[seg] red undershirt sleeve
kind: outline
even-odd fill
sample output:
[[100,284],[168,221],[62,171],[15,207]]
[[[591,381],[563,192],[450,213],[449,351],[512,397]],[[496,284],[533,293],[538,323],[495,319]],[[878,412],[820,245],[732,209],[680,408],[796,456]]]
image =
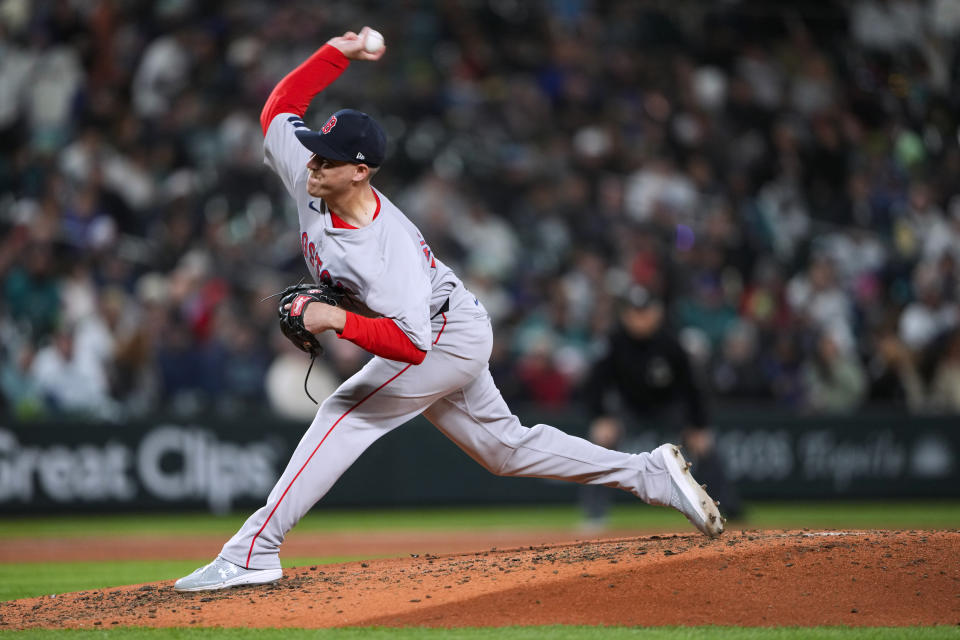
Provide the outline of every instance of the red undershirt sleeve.
[[406,334],[390,318],[368,318],[347,311],[345,325],[339,337],[350,341],[371,353],[390,360],[405,362],[417,365],[425,359],[426,352],[417,348]]
[[272,91],[265,104],[260,117],[262,129],[265,135],[270,124],[275,116],[281,113],[292,113],[302,117],[313,98],[335,80],[349,66],[349,60],[337,49],[331,45],[324,45],[309,58],[283,78]]
[[[303,116],[313,98],[335,80],[349,66],[349,60],[337,49],[330,45],[324,45],[309,58],[280,81],[269,96],[261,113],[260,120],[264,135],[275,117],[281,113],[290,113]],[[417,348],[406,334],[389,318],[370,319],[347,311],[346,324],[339,337],[348,340],[374,354],[388,359],[420,365],[427,353]]]

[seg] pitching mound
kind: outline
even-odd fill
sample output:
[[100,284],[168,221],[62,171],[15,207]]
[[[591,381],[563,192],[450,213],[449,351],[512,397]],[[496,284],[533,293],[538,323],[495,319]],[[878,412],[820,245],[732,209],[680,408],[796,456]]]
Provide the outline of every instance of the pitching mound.
[[169,582],[0,603],[1,628],[58,627],[91,628],[115,625],[261,627],[418,626],[444,627],[561,624],[612,625],[960,625],[960,532],[851,531],[847,532],[745,531],[710,540],[694,535],[653,536],[448,555],[434,555],[287,569],[284,579],[273,585],[194,594],[176,594]]

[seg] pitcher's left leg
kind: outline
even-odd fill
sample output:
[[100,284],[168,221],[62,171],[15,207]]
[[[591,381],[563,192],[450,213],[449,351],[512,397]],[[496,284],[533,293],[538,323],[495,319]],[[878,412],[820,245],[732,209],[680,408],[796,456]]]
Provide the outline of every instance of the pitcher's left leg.
[[510,411],[487,370],[467,385],[433,404],[424,414],[439,429],[485,468],[498,475],[552,478],[587,484],[600,484],[628,491],[649,503],[677,508],[705,535],[714,536],[722,532],[722,522],[713,502],[693,479],[679,450],[672,445],[664,445],[649,453],[633,454],[606,449],[548,425],[540,424],[527,428]]
[[649,453],[631,454],[604,448],[545,424],[526,427],[510,411],[487,369],[467,385],[433,404],[424,414],[434,425],[483,466],[497,475],[553,478],[585,484],[601,484],[629,491],[648,503],[669,498],[668,469]]

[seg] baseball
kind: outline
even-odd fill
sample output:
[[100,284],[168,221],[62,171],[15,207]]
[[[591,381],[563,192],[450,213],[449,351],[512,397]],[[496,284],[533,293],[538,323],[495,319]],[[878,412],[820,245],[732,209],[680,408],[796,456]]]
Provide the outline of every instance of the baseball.
[[381,50],[384,46],[384,39],[381,33],[372,29],[367,34],[364,43],[364,50],[369,53],[375,53]]

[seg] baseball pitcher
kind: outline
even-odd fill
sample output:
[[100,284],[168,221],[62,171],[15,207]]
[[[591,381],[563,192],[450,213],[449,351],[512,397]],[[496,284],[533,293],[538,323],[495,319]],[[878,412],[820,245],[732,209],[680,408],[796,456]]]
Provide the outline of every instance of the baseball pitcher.
[[177,591],[199,591],[273,582],[282,576],[279,549],[287,533],[374,441],[420,413],[480,464],[494,474],[560,479],[585,484],[601,484],[628,491],[650,504],[676,507],[703,534],[713,537],[723,532],[723,520],[713,501],[693,479],[679,449],[670,443],[637,455],[609,450],[546,425],[523,426],[503,400],[487,367],[493,339],[490,320],[482,304],[436,255],[417,227],[370,182],[385,160],[386,138],[382,127],[366,113],[346,108],[329,116],[318,131],[306,127],[302,118],[311,100],[341,75],[352,61],[377,61],[386,50],[369,51],[366,26],[359,34],[350,32],[330,40],[276,86],[261,113],[266,164],[277,173],[298,208],[303,259],[315,284],[286,290],[280,305],[282,331],[301,349],[316,354],[315,335],[332,331],[376,356],[324,401],[263,507],[253,513],[212,562],[176,582]]

